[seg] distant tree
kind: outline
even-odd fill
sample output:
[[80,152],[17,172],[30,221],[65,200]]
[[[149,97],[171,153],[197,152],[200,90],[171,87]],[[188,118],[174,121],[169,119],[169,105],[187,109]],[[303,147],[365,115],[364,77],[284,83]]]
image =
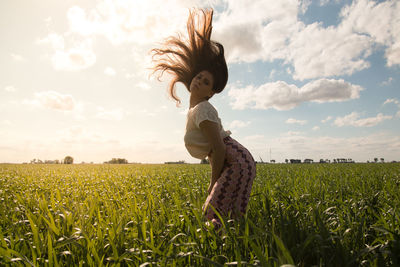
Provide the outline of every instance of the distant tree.
[[117,164],[128,164],[128,160],[123,158],[118,158],[117,162],[119,163]]
[[378,158],[374,158],[374,162],[377,163],[378,162]]
[[201,160],[200,164],[209,164],[209,160],[205,158]]
[[384,163],[384,158],[380,158],[381,163]]
[[164,164],[185,164],[187,163],[183,160],[178,161],[172,162],[173,161],[168,162],[164,162]]
[[290,161],[287,159],[285,159],[285,163],[288,163]]
[[64,159],[64,164],[73,164],[73,158],[70,156],[66,156]]
[[114,164],[127,164],[128,162],[129,161],[123,158],[113,158],[109,161],[103,163]]

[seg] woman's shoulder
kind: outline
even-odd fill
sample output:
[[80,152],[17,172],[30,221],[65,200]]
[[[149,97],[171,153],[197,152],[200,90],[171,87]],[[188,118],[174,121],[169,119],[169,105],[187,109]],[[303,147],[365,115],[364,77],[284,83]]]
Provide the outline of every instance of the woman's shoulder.
[[215,111],[216,113],[216,110],[214,106],[207,100],[205,101],[203,101],[199,103],[196,107],[198,110]]
[[205,114],[214,114],[214,116],[218,116],[218,112],[217,111],[213,105],[207,101],[203,101],[199,103],[194,107],[190,109],[189,110],[188,114],[192,117],[205,116]]

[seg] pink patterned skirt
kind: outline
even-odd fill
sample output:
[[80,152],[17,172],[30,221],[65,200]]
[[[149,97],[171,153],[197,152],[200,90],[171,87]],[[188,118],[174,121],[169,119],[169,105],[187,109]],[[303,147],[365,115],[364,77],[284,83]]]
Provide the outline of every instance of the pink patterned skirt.
[[229,136],[223,139],[223,141],[226,146],[226,153],[225,160],[222,172],[216,183],[214,185],[204,204],[203,208],[206,218],[215,224],[219,224],[219,220],[210,205],[215,209],[223,216],[227,216],[230,214],[233,218],[244,214],[249,200],[252,184],[256,174],[256,166],[253,157],[247,149]]

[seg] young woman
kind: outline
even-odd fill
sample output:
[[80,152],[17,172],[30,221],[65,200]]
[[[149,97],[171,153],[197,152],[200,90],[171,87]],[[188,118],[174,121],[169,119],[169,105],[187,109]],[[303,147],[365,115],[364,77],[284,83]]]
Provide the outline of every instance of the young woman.
[[188,39],[184,40],[180,37],[171,37],[167,39],[163,48],[153,49],[154,72],[160,71],[160,77],[165,71],[173,76],[169,86],[169,94],[179,105],[180,101],[175,92],[175,84],[179,82],[183,83],[190,93],[190,105],[187,117],[186,131],[184,139],[185,145],[189,153],[195,158],[202,159],[208,157],[212,171],[211,180],[208,190],[208,196],[203,207],[207,219],[212,221],[216,226],[220,223],[218,217],[214,212],[214,208],[223,216],[237,217],[245,213],[249,198],[253,181],[256,174],[256,168],[254,160],[249,151],[230,136],[231,132],[224,130],[219,117],[217,111],[208,101],[214,94],[219,93],[225,88],[228,78],[228,70],[224,55],[224,47],[219,43],[211,40],[213,10],[191,10],[189,14],[187,25]]

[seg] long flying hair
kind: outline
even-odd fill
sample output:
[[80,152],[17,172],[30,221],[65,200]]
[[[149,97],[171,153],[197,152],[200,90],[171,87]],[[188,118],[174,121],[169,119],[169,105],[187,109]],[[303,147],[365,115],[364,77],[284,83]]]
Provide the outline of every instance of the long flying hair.
[[187,23],[188,40],[184,40],[180,34],[176,37],[172,36],[166,39],[163,48],[156,48],[151,50],[153,55],[152,59],[155,64],[153,68],[154,72],[160,72],[158,79],[162,76],[165,71],[173,76],[168,88],[169,95],[179,104],[182,103],[176,94],[175,86],[179,81],[184,84],[188,91],[190,91],[190,85],[192,80],[196,74],[204,70],[208,71],[213,75],[214,81],[213,91],[217,93],[221,92],[226,85],[228,78],[228,70],[224,55],[224,47],[219,43],[211,40],[213,9],[189,10],[189,15]]

